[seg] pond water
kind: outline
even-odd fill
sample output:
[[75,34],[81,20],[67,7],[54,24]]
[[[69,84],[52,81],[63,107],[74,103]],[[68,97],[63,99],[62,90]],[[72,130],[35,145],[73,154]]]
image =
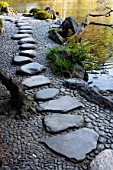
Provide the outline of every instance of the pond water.
[[[45,9],[45,7],[50,6],[50,8],[56,10],[54,11],[59,11],[61,17],[64,19],[68,16],[73,16],[79,25],[84,19],[85,17],[88,13],[100,13],[99,8],[100,8],[100,4],[95,0],[49,0],[8,0],[7,2],[15,9],[19,12],[29,12],[30,9],[34,7],[39,7],[37,8]],[[105,46],[104,42],[105,43],[109,44],[113,44],[113,32],[111,28],[107,28],[100,26],[93,26],[89,25],[85,30],[83,36],[83,38],[85,41],[92,42],[92,44],[97,44],[95,51],[101,48],[100,46],[103,42],[103,46]],[[93,81],[93,84],[99,85],[101,89],[112,88],[113,90],[113,58],[112,53],[113,49],[111,47],[111,56],[102,69],[102,70],[101,70],[97,72],[100,73],[95,75],[89,74],[89,81]],[[113,14],[109,17],[89,18],[90,21],[104,22],[109,23],[113,23]],[[113,0],[109,0],[109,5],[112,9],[113,5]],[[103,69],[106,70],[107,74],[100,74],[103,72]],[[104,59],[104,53],[102,53],[101,52],[100,57],[102,56]],[[102,82],[104,82],[105,85],[104,86]],[[103,87],[105,86],[106,88]]]

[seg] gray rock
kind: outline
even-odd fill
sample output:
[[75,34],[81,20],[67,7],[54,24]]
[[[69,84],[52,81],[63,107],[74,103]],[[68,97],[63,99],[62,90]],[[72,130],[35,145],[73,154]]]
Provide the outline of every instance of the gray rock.
[[17,23],[16,26],[18,27],[25,26],[29,26],[29,23],[28,22],[25,22],[21,23]]
[[26,64],[20,67],[20,69],[16,72],[20,73],[24,73],[32,75],[35,74],[40,73],[45,70],[46,70],[46,67],[38,63],[34,62],[31,63],[27,64]]
[[87,84],[84,80],[77,78],[68,78],[70,79],[65,79],[64,84],[68,87],[75,89],[80,85],[84,85]]
[[19,27],[19,30],[32,30],[32,27],[30,26],[23,26]]
[[76,115],[70,115],[65,114],[61,115],[53,115],[45,116],[44,121],[46,128],[47,131],[52,132],[56,132],[68,129],[69,128],[75,127],[79,128],[77,127],[82,127],[84,124],[84,118],[83,120],[82,116]]
[[92,150],[96,148],[98,138],[98,134],[93,130],[92,129],[82,128],[82,129],[68,133],[63,135],[59,135],[45,139],[44,143],[50,148],[56,152],[67,157],[71,159],[74,159],[79,161],[84,159],[87,153],[91,152]]
[[35,97],[35,99],[40,100],[48,100],[54,98],[59,92],[59,90],[55,88],[49,88],[47,89],[41,90],[36,92]]
[[91,162],[90,166],[90,170],[113,170],[113,150],[107,149],[103,151],[98,155],[97,155],[93,161]]
[[39,76],[33,76],[29,78],[27,78],[22,82],[22,86],[23,85],[29,88],[36,87],[48,84],[50,84],[50,80],[46,77],[42,75],[37,75]]
[[19,53],[19,54],[23,56],[27,56],[33,58],[37,56],[36,51],[32,50],[24,50]]
[[33,34],[33,31],[31,30],[20,30],[19,29],[18,34],[27,34],[25,33],[29,34]]
[[12,36],[12,39],[17,40],[24,38],[32,37],[31,36],[30,34],[16,34]]
[[19,49],[22,50],[27,50],[36,49],[36,45],[34,44],[27,43],[20,45]]
[[15,56],[13,60],[14,63],[17,64],[24,64],[32,62],[32,59],[28,57],[24,56]]
[[51,100],[48,102],[46,102],[42,104],[40,104],[40,111],[49,111],[58,112],[58,111],[62,112],[66,112],[77,108],[83,106],[82,103],[81,103],[74,97],[68,96],[65,96],[61,97],[59,99]]
[[31,38],[26,38],[20,39],[18,43],[21,44],[27,43],[36,44],[36,42],[34,38],[30,37]]

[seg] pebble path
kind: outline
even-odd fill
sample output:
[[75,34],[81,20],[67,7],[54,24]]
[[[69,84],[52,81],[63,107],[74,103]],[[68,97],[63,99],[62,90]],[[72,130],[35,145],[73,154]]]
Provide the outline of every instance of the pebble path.
[[[18,43],[19,40],[12,38],[15,34],[21,35],[21,33],[18,34],[18,31],[23,30],[27,30],[27,26],[29,25],[29,29],[33,31],[33,34],[25,32],[26,36],[28,33],[32,39],[33,38],[36,42],[36,49],[32,49],[36,51],[36,57],[32,58],[32,62],[36,62],[46,67],[46,70],[41,72],[39,75],[43,75],[44,77],[48,77],[50,83],[46,85],[35,87],[36,88],[25,89],[25,93],[28,98],[31,99],[33,98],[37,91],[42,90],[49,88],[55,88],[59,90],[59,94],[57,94],[56,99],[62,96],[69,95],[67,96],[76,97],[78,101],[82,103],[85,107],[78,108],[67,112],[73,115],[78,115],[82,116],[85,122],[84,127],[95,130],[99,136],[96,149],[87,154],[86,158],[80,162],[72,162],[67,158],[51,151],[50,149],[40,142],[43,139],[48,138],[52,136],[56,136],[56,134],[53,134],[46,131],[42,121],[45,116],[54,114],[51,111],[47,112],[45,111],[41,112],[37,111],[37,107],[44,103],[44,101],[31,101],[34,112],[28,120],[24,119],[18,119],[11,118],[0,114],[0,149],[1,153],[0,155],[3,161],[3,164],[11,168],[11,170],[87,170],[90,163],[93,158],[99,153],[106,148],[113,149],[113,112],[107,109],[98,106],[94,104],[87,101],[79,95],[78,91],[74,90],[70,90],[63,86],[64,78],[57,76],[53,74],[47,61],[45,55],[46,50],[57,45],[47,37],[48,28],[52,25],[52,21],[41,21],[31,18],[23,17],[20,13],[19,15],[8,17],[3,17],[4,23],[5,33],[0,36],[0,65],[11,77],[15,78],[22,83],[26,78],[32,77],[32,75],[27,74],[23,75],[15,73],[22,67],[17,64],[12,64],[13,58],[16,56],[20,56],[20,46]],[[70,132],[76,130],[76,128],[72,128],[62,132],[59,132],[59,134],[65,134]],[[19,30],[15,23],[15,19],[17,20],[19,25]],[[25,28],[20,29],[25,24]],[[1,86],[1,89],[4,90],[5,88]],[[19,23],[23,23],[22,25]]]

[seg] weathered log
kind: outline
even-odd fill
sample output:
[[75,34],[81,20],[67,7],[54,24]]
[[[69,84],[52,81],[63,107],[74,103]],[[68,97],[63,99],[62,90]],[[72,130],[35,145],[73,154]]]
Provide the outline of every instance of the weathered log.
[[109,108],[107,109],[113,110],[113,103],[112,101],[107,99],[108,98],[103,97],[101,93],[96,89],[94,87],[90,87],[87,83],[82,80],[78,79],[67,79],[64,83],[64,85],[68,87],[68,88],[75,89],[79,90],[80,95],[85,98],[89,101],[94,103],[102,107]]
[[[1,68],[0,71],[0,79],[2,82],[2,83],[7,89],[10,93],[10,101],[9,98],[7,101],[6,99],[6,104],[10,103],[8,104],[11,106],[6,106],[6,108],[11,110],[12,112],[15,111],[16,113],[21,115],[22,113],[23,108],[29,106],[29,103],[27,97],[26,97],[22,88],[19,82],[16,81],[18,80],[9,77]],[[0,108],[0,112],[2,112],[4,107],[5,110],[5,101],[2,103],[1,103],[3,107]]]

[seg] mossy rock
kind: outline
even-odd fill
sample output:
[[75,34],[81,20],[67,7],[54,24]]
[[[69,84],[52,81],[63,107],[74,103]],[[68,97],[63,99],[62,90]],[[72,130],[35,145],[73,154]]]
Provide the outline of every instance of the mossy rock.
[[36,13],[35,17],[38,19],[44,20],[47,19],[51,19],[51,14],[45,11],[40,11]]
[[32,8],[29,12],[29,13],[34,15],[38,12],[42,10],[39,8]]
[[5,8],[9,6],[9,4],[8,3],[4,1],[0,1],[0,13],[4,12]]

